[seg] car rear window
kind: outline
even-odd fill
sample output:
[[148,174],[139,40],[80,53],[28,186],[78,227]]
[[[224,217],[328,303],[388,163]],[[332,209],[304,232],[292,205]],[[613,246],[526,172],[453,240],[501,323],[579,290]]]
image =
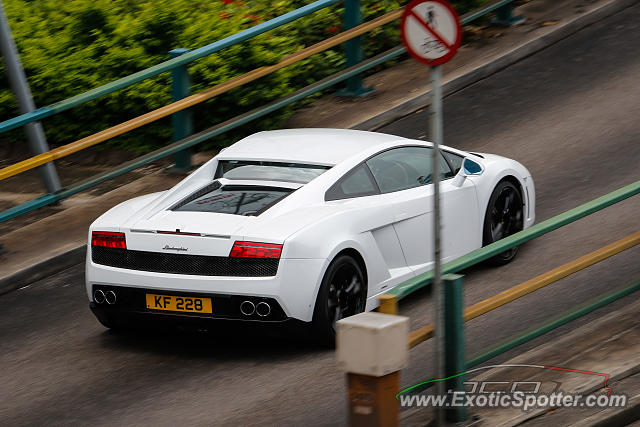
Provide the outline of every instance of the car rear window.
[[171,209],[175,211],[191,211],[221,213],[250,216],[256,216],[268,209],[293,191],[292,189],[275,187],[257,186],[247,186],[228,185],[224,186],[212,186],[199,191],[182,201]]
[[259,161],[221,160],[218,165],[214,179],[223,178],[234,180],[262,180],[292,182],[306,184],[329,169],[328,166],[308,164]]

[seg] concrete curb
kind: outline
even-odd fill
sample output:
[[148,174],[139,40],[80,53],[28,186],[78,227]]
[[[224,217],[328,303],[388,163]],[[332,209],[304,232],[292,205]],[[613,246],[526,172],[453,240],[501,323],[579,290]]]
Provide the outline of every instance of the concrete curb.
[[54,256],[10,275],[6,277],[0,278],[0,295],[5,294],[57,273],[77,264],[83,262],[86,256],[86,243],[70,250]]
[[[521,60],[562,40],[584,28],[635,4],[640,0],[616,0],[578,17],[553,31],[516,48],[493,60],[451,80],[445,82],[441,88],[445,97],[496,73]],[[350,128],[361,130],[373,131],[429,105],[431,92],[430,90],[355,125]]]

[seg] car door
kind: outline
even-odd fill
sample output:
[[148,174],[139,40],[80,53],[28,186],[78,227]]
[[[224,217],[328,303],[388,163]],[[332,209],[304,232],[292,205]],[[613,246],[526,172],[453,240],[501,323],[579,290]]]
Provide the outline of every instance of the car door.
[[393,225],[395,218],[394,214],[395,210],[388,194],[381,194],[366,164],[362,163],[336,182],[326,193],[325,200],[330,203],[340,203],[343,208],[348,210],[353,234],[361,236],[368,242],[368,261],[373,263],[375,269],[384,268],[386,278],[378,283],[371,283],[377,288],[369,290],[373,293],[380,292],[387,288],[394,286],[411,277],[413,274],[404,257],[401,246]]
[[[407,264],[416,275],[429,270],[433,267],[433,212],[434,190],[432,183],[432,148],[420,146],[406,146],[384,151],[366,161],[383,195],[388,195],[388,201],[393,208],[394,226]],[[441,188],[443,212],[442,218],[443,258],[445,262],[464,253],[468,245],[466,241],[460,237],[471,231],[476,226],[474,216],[477,208],[472,207],[465,211],[459,211],[469,197],[475,204],[475,190],[472,183],[466,180],[461,187],[454,186],[452,181],[447,180],[455,175],[445,158],[441,158],[440,173],[443,180]]]
[[479,206],[475,184],[469,179],[464,179],[460,183],[453,179],[459,172],[464,158],[457,154],[444,150],[442,152],[450,171],[445,171],[441,185],[442,205],[441,217],[442,229],[442,258],[444,263],[464,255],[480,247],[482,243],[482,226],[484,215]]

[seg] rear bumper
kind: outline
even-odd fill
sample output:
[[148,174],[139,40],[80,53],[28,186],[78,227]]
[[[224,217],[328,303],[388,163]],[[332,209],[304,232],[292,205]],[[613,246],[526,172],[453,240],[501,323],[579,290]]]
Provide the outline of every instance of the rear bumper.
[[[204,276],[162,273],[126,269],[106,266],[93,263],[88,250],[86,266],[86,289],[89,300],[93,303],[93,291],[95,287],[129,289],[125,292],[143,296],[147,292],[192,296],[211,297],[214,307],[224,308],[223,312],[217,312],[218,316],[209,316],[216,318],[256,321],[269,321],[264,319],[243,319],[233,314],[234,305],[237,310],[240,302],[246,299],[270,300],[281,309],[282,315],[277,321],[290,318],[309,323],[312,319],[314,305],[319,286],[327,261],[319,259],[282,259],[279,264],[277,274],[269,277],[236,277]],[[139,298],[136,305],[118,308],[122,311],[156,316],[161,316],[156,312],[149,312]],[[171,317],[192,319],[193,315],[170,314]],[[105,307],[101,310],[116,310],[116,307]]]
[[122,310],[117,308],[100,306],[94,302],[89,302],[90,309],[99,321],[104,325],[111,328],[140,329],[153,329],[166,331],[173,329],[197,331],[205,330],[212,331],[225,331],[232,327],[245,327],[253,329],[257,327],[264,328],[288,328],[292,330],[305,330],[308,324],[295,319],[289,318],[279,321],[257,322],[259,321],[220,318],[164,313],[156,313],[141,311]]
[[[179,319],[189,319],[198,318],[204,320],[220,319],[250,321],[271,322],[280,322],[288,319],[278,302],[274,298],[194,292],[181,292],[103,285],[93,285],[93,291],[99,290],[104,294],[113,293],[115,300],[110,304],[106,300],[99,303],[95,301],[91,302],[94,313],[98,310],[106,315],[112,314],[116,316],[125,313],[135,313],[145,315],[150,319],[155,316]],[[212,313],[191,313],[154,310],[147,308],[146,297],[147,293],[188,297],[206,298],[211,300]],[[252,313],[242,313],[240,306],[244,301],[250,301],[254,308]],[[268,313],[258,314],[255,308],[259,303],[267,304],[269,308]]]

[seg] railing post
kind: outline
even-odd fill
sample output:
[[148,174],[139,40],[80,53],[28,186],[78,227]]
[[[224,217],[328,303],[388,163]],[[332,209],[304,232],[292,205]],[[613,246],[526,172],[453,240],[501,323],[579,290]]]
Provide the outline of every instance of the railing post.
[[523,22],[527,19],[522,16],[513,16],[513,3],[509,3],[497,9],[496,10],[496,18],[492,19],[492,23],[501,25],[510,26],[518,24]]
[[[172,69],[171,74],[172,78],[171,89],[172,101],[174,102],[190,95],[190,80],[187,65],[183,65]],[[177,141],[183,139],[193,133],[193,126],[192,113],[190,109],[186,109],[173,113],[171,119],[173,131],[172,140]],[[187,171],[192,167],[191,158],[191,149],[188,148],[174,154],[175,169],[182,171]],[[187,49],[174,49],[169,52],[170,58],[174,58],[190,51]]]
[[[360,0],[345,0],[344,13],[344,24],[345,30],[358,26],[362,23],[362,17]],[[356,65],[363,60],[363,54],[361,37],[357,37],[345,42],[346,68]],[[346,89],[338,92],[339,95],[347,96],[360,97],[366,95],[374,90],[370,88],[364,88],[362,74],[357,75],[349,78],[346,82]]]
[[[454,274],[448,274],[443,276],[444,296],[444,334],[445,356],[445,377],[450,377],[464,372],[465,368],[463,303],[463,276]],[[465,420],[467,415],[465,406],[450,407],[445,409],[446,419],[450,422],[461,422]],[[455,392],[464,393],[464,376],[460,375],[446,380],[446,390],[450,391],[449,394],[451,398]]]
[[381,313],[394,315],[398,314],[398,305],[397,296],[390,294],[382,294],[378,298],[380,305],[377,311]]
[[400,390],[399,374],[401,369],[408,365],[408,344],[407,339],[409,323],[407,317],[396,316],[372,312],[365,312],[337,321],[336,356],[338,366],[347,373],[349,420],[349,426],[378,427],[395,427],[399,425],[399,404],[395,396]]

